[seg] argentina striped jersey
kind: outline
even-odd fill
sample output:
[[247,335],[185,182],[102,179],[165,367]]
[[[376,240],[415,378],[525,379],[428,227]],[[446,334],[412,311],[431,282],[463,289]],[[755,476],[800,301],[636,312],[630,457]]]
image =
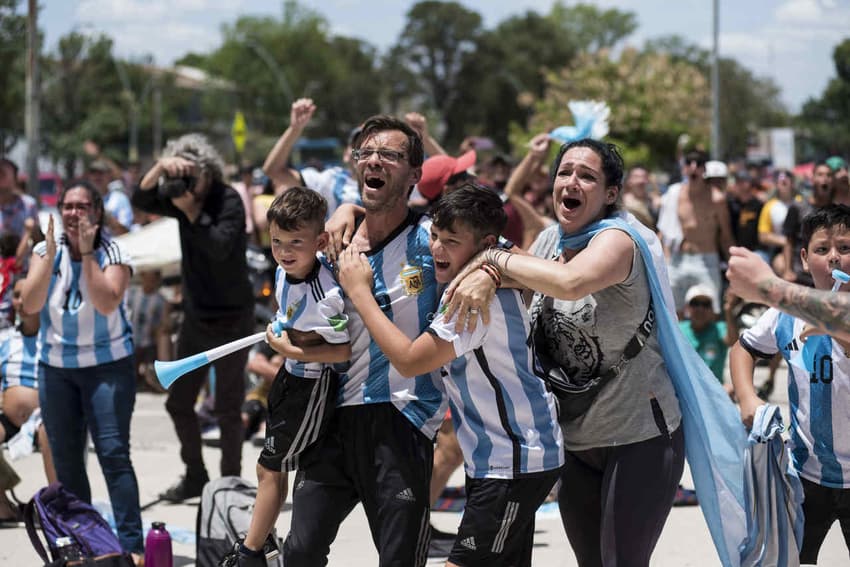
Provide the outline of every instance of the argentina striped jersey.
[[[304,332],[315,331],[329,344],[345,344],[349,342],[348,325],[348,317],[345,313],[342,292],[329,269],[317,260],[313,269],[304,280],[289,277],[279,265],[276,272],[276,297],[279,307],[276,317],[283,325],[283,329],[291,329]],[[290,374],[301,377],[317,379],[321,376],[325,363],[307,363],[288,358],[285,362],[285,368]],[[333,366],[338,369],[338,365]]]
[[752,328],[744,332],[740,339],[742,346],[756,356],[768,357],[779,351],[788,364],[788,391],[791,419],[792,461],[800,476],[812,482],[832,488],[850,488],[850,436],[846,433],[850,428],[850,361],[841,346],[833,340],[819,340],[815,337],[817,347],[814,353],[814,371],[810,373],[790,361],[798,356],[805,342],[799,338],[806,324],[802,321],[772,308],[767,311]]
[[[410,212],[406,220],[382,243],[366,253],[373,271],[373,294],[384,313],[411,341],[419,336],[428,326],[437,307],[438,285],[435,279],[433,261],[429,249],[430,219]],[[392,366],[371,336],[353,305],[346,298],[346,310],[349,314],[349,331],[352,343],[351,368],[340,379],[340,397],[337,405],[346,406],[392,402],[415,427],[430,438],[434,437],[445,412],[443,388],[438,371],[418,376],[412,379],[405,378]]]
[[319,192],[326,200],[328,204],[327,216],[329,217],[339,206],[345,203],[362,204],[357,181],[344,167],[335,166],[319,171],[312,167],[303,168],[300,172],[305,186]]
[[[105,315],[98,312],[90,301],[87,283],[82,277],[82,262],[72,261],[65,235],[61,235],[59,241],[46,303],[41,312],[39,338],[40,362],[60,368],[82,368],[122,359],[133,353],[132,329],[123,302],[112,313]],[[132,265],[129,257],[116,242],[103,238],[100,244],[94,251],[94,258],[102,270],[111,265]],[[46,253],[46,242],[40,242],[34,249],[34,253],[44,257]]]
[[8,388],[14,386],[22,386],[32,388],[38,388],[38,344],[37,335],[27,336],[22,335],[17,328],[0,329],[0,378],[0,391],[4,391]]
[[452,343],[458,358],[451,362],[445,384],[451,406],[453,422],[464,457],[466,473],[469,477],[510,479],[526,474],[555,469],[563,464],[563,446],[561,430],[557,420],[556,400],[532,369],[532,356],[526,342],[529,331],[529,320],[521,295],[517,290],[500,289],[491,303],[489,325],[478,324],[473,332],[465,331],[459,334],[455,330],[455,320],[447,321],[440,310],[429,330],[441,339]]

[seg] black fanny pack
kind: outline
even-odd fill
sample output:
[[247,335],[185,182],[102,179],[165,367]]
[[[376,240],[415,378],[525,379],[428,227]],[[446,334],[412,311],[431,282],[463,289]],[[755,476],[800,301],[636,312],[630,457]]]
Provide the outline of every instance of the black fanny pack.
[[618,360],[602,374],[580,382],[573,377],[553,359],[546,347],[546,339],[539,315],[533,321],[528,343],[534,357],[535,372],[545,383],[558,400],[559,410],[559,418],[562,423],[569,422],[583,415],[589,408],[601,389],[624,370],[625,365],[640,352],[650,335],[655,321],[652,299],[650,299],[646,314]]

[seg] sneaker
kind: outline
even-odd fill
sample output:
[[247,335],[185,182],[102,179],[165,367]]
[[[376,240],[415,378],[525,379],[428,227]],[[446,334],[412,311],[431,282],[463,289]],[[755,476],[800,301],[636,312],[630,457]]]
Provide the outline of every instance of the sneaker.
[[217,567],[268,567],[266,555],[262,553],[256,554],[250,554],[242,552],[242,546],[243,538],[239,538],[234,544],[230,551],[220,560]]
[[687,489],[680,485],[679,484],[674,499],[673,506],[691,506],[698,505],[698,501],[695,490]]
[[201,496],[204,485],[210,480],[205,472],[202,478],[196,479],[192,479],[187,476],[180,477],[177,482],[162,493],[159,494],[159,499],[174,503],[180,503],[188,499]]

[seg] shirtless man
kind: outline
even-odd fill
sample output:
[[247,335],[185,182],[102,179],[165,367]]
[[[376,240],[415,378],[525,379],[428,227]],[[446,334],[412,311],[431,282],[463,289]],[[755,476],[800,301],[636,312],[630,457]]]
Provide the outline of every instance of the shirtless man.
[[669,274],[677,311],[681,316],[685,303],[685,294],[690,287],[699,284],[709,285],[715,292],[715,305],[721,305],[720,293],[721,287],[720,258],[728,256],[728,248],[734,245],[725,193],[727,169],[723,162],[710,162],[707,167],[707,155],[701,151],[693,151],[686,154],[684,170],[685,179],[682,183],[671,185],[662,200],[659,216],[658,228],[669,262]]

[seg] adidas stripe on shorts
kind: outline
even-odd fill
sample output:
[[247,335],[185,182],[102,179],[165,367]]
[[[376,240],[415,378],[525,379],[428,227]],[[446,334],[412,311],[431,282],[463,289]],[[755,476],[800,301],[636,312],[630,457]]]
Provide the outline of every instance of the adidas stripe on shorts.
[[257,463],[270,470],[277,471],[291,471],[297,469],[299,456],[323,434],[333,413],[338,387],[338,376],[330,367],[326,367],[319,378],[305,378],[296,376],[286,371],[285,367],[281,367],[272,385],[268,398],[268,412],[265,443]]
[[543,503],[560,474],[560,468],[512,479],[466,478],[467,502],[455,542],[449,557],[450,562],[460,565],[510,565],[514,567],[531,567],[535,513],[539,506]]

